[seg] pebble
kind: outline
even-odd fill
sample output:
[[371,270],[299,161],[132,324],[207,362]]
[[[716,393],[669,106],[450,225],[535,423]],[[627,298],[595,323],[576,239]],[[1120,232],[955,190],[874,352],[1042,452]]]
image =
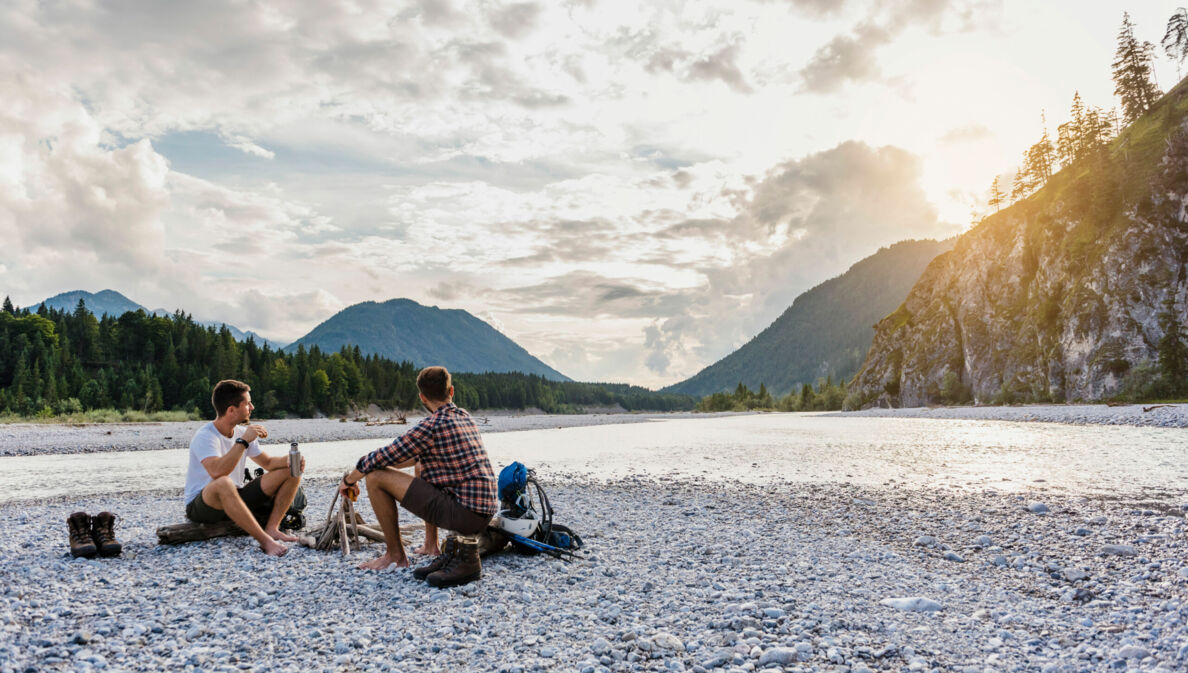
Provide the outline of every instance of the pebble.
[[1106,544],[1101,549],[1101,553],[1104,555],[1111,555],[1132,557],[1137,555],[1137,550],[1133,545],[1117,544]]
[[[1061,516],[1033,516],[1021,506],[1028,498],[1006,493],[788,482],[753,484],[692,479],[655,480],[629,475],[610,481],[594,481],[537,468],[560,521],[586,539],[585,559],[570,563],[506,552],[484,558],[482,581],[441,592],[413,579],[407,569],[368,574],[353,567],[379,550],[371,543],[347,557],[295,548],[284,559],[267,559],[244,537],[157,548],[153,531],[179,517],[179,507],[157,494],[103,495],[102,507],[121,513],[117,534],[138,557],[81,562],[62,558],[65,543],[44,524],[96,506],[98,497],[81,497],[0,505],[0,519],[7,522],[0,552],[0,670],[70,669],[147,671],[322,670],[413,671],[471,670],[481,660],[506,673],[549,670],[609,673],[701,671],[705,672],[918,670],[1031,671],[1057,661],[1066,670],[1113,671],[1117,661],[1134,670],[1183,670],[1188,657],[1188,552],[1180,512],[1138,518],[1134,504],[1044,492],[1045,503]],[[1139,542],[1144,560],[1102,555],[1100,546],[1070,533],[1069,521],[1089,521],[1100,515],[1115,523],[1089,524],[1102,541]],[[314,514],[330,508],[330,480],[311,480],[306,491]],[[909,545],[926,531],[941,531],[954,547]],[[365,519],[373,518],[365,494],[356,505]],[[730,507],[721,503],[720,488],[730,488]],[[949,553],[966,558],[965,564],[942,560]],[[276,645],[265,653],[260,637]]]
[[948,551],[942,556],[945,560],[962,563],[966,560],[962,556],[952,551]]
[[903,611],[924,612],[931,612],[938,611],[942,609],[941,603],[931,599],[923,597],[906,597],[902,598],[886,598],[880,601],[881,604]]
[[1040,514],[1045,514],[1050,512],[1049,508],[1046,504],[1038,502],[1034,502],[1027,505],[1027,510],[1033,513]]

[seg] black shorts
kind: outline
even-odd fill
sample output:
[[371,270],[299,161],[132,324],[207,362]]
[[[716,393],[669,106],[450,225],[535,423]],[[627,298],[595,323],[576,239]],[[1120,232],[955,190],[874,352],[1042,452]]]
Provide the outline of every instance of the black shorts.
[[450,494],[418,477],[414,477],[407,490],[401,506],[430,524],[464,535],[473,535],[485,531],[492,517],[479,515],[463,506]]
[[[273,509],[274,499],[263,492],[261,478],[256,478],[238,489],[238,494],[258,521],[266,522]],[[186,517],[196,523],[216,523],[230,519],[224,511],[206,504],[201,493],[186,505]]]

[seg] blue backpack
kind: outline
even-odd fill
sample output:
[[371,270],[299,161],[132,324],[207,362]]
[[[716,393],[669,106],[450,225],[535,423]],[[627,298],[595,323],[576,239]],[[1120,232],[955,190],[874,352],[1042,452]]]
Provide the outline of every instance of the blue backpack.
[[[568,527],[558,524],[554,524],[552,520],[554,511],[533,470],[528,468],[517,460],[501,470],[498,480],[498,492],[502,509],[516,519],[529,511],[534,512],[539,521],[539,525],[529,539],[562,550],[577,550],[583,548],[583,542],[580,536]],[[512,542],[520,552],[535,553],[541,549],[513,539]]]

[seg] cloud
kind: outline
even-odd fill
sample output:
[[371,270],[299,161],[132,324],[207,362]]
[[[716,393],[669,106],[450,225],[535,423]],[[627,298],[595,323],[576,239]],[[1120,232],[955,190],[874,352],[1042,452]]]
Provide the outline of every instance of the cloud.
[[713,53],[699,58],[691,62],[688,67],[690,79],[708,81],[719,80],[725,83],[735,90],[741,93],[750,93],[752,89],[745,79],[737,64],[739,45],[729,45]]
[[993,134],[988,127],[982,124],[974,124],[974,125],[958,127],[950,129],[943,134],[938,140],[941,145],[948,145],[981,141],[993,137]]
[[[912,0],[904,2],[877,0],[871,3],[864,18],[855,24],[847,33],[836,35],[819,48],[799,72],[801,90],[809,93],[828,94],[842,89],[846,84],[882,80],[882,72],[878,65],[878,49],[892,43],[909,28],[920,28],[935,34],[946,32],[966,32],[995,24],[1001,13],[1001,0]],[[906,85],[895,77],[887,81],[902,90]]]
[[542,11],[541,6],[535,3],[515,3],[496,9],[489,14],[488,20],[495,31],[507,38],[514,39],[521,38],[533,30],[536,26]]

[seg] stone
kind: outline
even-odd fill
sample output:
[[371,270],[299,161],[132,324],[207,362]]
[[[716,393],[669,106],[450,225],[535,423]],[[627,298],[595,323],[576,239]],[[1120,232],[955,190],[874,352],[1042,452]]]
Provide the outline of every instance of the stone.
[[1112,555],[1132,557],[1137,556],[1137,550],[1133,545],[1117,544],[1106,544],[1101,549],[1101,553],[1104,555]]
[[684,643],[677,637],[669,633],[661,632],[652,637],[652,643],[657,647],[665,650],[680,651],[684,650]]
[[913,544],[916,546],[935,546],[939,543],[935,536],[927,535],[921,535],[915,539]]
[[765,650],[759,659],[758,666],[763,667],[772,664],[776,664],[784,666],[794,663],[798,660],[798,655],[797,650],[791,648],[778,647]]
[[880,603],[898,610],[904,611],[923,612],[934,612],[942,609],[942,604],[934,600],[924,597],[904,597],[900,598],[886,598],[881,600]]
[[992,546],[993,543],[991,538],[986,535],[980,535],[975,540],[975,544],[981,547],[987,547]]
[[1120,649],[1116,654],[1117,657],[1121,659],[1143,659],[1151,655],[1146,648],[1133,645],[1129,645]]
[[1033,513],[1040,514],[1046,514],[1050,512],[1049,508],[1046,504],[1038,502],[1034,502],[1027,505],[1027,510]]
[[945,560],[962,563],[966,560],[962,556],[952,551],[948,551],[942,556]]

